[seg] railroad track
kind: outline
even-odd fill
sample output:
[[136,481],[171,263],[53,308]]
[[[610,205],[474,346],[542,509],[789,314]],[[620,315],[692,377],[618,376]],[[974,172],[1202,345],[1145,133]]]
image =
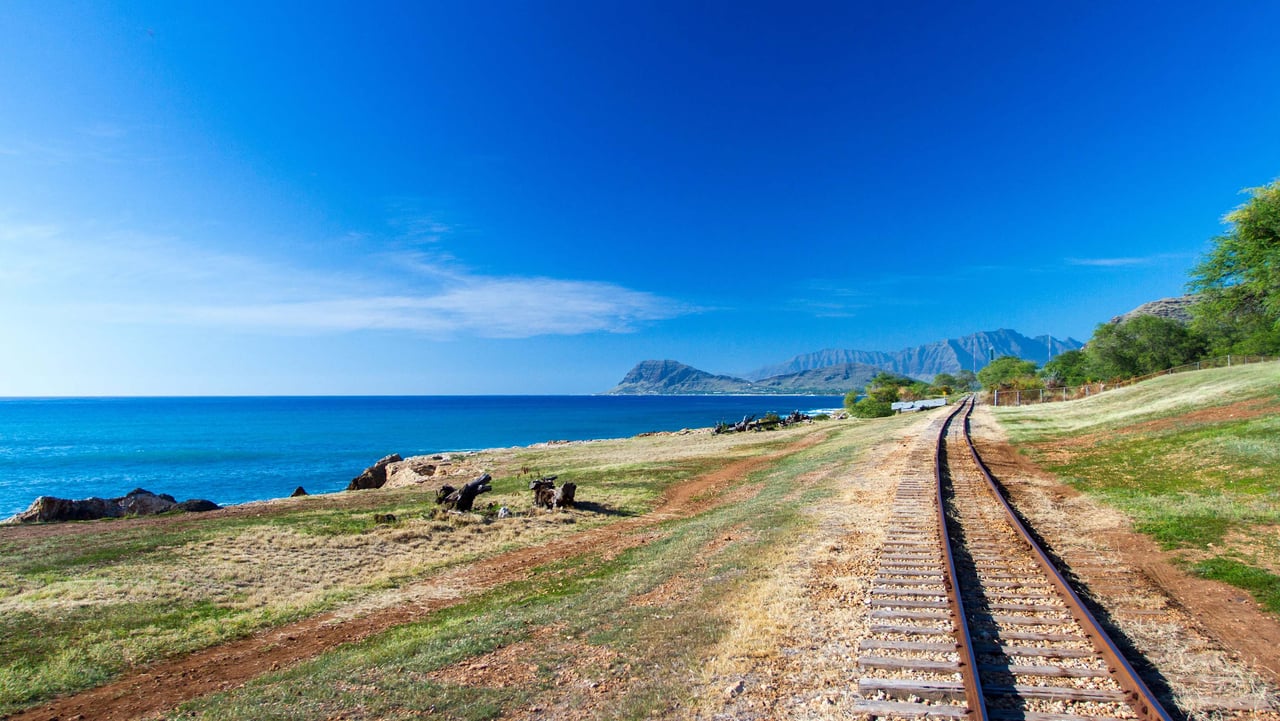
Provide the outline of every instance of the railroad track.
[[931,423],[930,442],[912,449],[918,474],[902,478],[897,491],[878,572],[870,590],[871,634],[859,646],[859,713],[882,718],[953,718],[1042,721],[1076,721],[1108,719],[1170,720],[1169,716],[1008,506],[970,441],[969,424],[973,399]]

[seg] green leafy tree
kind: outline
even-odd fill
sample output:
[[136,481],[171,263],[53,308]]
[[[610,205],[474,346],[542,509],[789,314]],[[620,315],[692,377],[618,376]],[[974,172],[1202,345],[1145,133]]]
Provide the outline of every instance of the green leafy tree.
[[1145,314],[1120,323],[1105,323],[1098,326],[1086,349],[1089,373],[1100,379],[1115,380],[1144,375],[1192,362],[1203,356],[1206,346],[1203,338],[1178,321]]
[[1280,178],[1265,186],[1250,189],[1251,199],[1228,214],[1225,219],[1229,226],[1227,233],[1214,239],[1212,249],[1192,271],[1188,289],[1199,294],[1199,300],[1192,307],[1194,330],[1206,339],[1215,353],[1280,353]]
[[871,379],[866,386],[864,391],[866,396],[880,402],[892,403],[901,400],[902,388],[910,389],[917,381],[907,377],[885,372],[881,372]]
[[861,393],[859,389],[855,389],[849,391],[844,397],[843,404],[846,410],[852,413],[856,402],[861,398]]
[[897,402],[906,395],[910,395],[928,386],[911,378],[882,371],[870,380],[861,393],[851,392],[845,396],[845,406],[853,416],[864,418],[883,417],[893,415],[892,403]]
[[977,379],[985,389],[1003,389],[1041,387],[1042,385],[1036,377],[1037,366],[1034,362],[1024,360],[1015,356],[1007,355],[996,359],[978,372]]
[[972,371],[966,369],[958,372],[955,376],[959,390],[970,391],[977,390],[980,386],[976,374]]
[[940,373],[936,374],[930,387],[932,393],[943,395],[948,395],[960,389],[960,385],[955,376],[948,373]]
[[1066,351],[1054,357],[1045,363],[1039,374],[1048,387],[1077,386],[1090,381],[1088,357],[1085,352],[1079,349]]

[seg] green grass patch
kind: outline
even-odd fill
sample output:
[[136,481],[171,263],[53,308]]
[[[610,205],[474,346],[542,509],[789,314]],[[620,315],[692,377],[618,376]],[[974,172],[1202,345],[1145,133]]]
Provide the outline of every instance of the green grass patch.
[[1219,556],[1201,561],[1193,565],[1193,570],[1198,576],[1224,582],[1250,592],[1256,601],[1271,613],[1280,613],[1280,576],[1231,558]]
[[[1121,510],[1134,520],[1135,528],[1183,557],[1212,548],[1216,557],[1191,564],[1200,575],[1249,589],[1269,611],[1280,612],[1280,596],[1275,589],[1276,577],[1264,568],[1280,568],[1280,544],[1268,541],[1280,519],[1280,416],[1268,411],[1280,396],[1280,364],[1273,363],[1188,373],[1155,379],[1083,400],[992,411],[1029,456],[1079,489]],[[1263,568],[1247,565],[1231,557],[1249,557]]]
[[242,636],[271,619],[253,618],[210,604],[121,603],[71,607],[56,616],[20,612],[0,615],[0,715],[14,711],[38,699],[99,684],[128,666],[152,661],[166,656]]
[[1140,522],[1136,527],[1139,532],[1149,535],[1159,542],[1166,550],[1186,547],[1207,548],[1211,545],[1222,543],[1228,530],[1234,525],[1231,521],[1222,517],[1205,515],[1174,515]]

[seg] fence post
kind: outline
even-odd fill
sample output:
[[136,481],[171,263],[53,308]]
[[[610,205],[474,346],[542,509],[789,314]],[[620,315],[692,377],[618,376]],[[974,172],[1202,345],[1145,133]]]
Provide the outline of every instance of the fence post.
[[1015,391],[1015,406],[1021,406],[1021,389]]
[[1230,354],[1228,354],[1227,359],[1227,367],[1231,367],[1232,363],[1232,359]]
[[993,405],[997,407],[999,406],[999,402],[998,397],[999,392],[996,388],[993,392]]

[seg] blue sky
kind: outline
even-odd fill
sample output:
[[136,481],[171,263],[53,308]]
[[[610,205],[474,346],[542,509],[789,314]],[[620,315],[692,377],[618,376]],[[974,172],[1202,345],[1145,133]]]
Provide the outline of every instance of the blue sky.
[[9,0],[0,14],[0,395],[586,393],[607,389],[641,358],[672,358],[715,372],[738,372],[825,347],[890,350],[997,327],[1087,339],[1096,324],[1148,300],[1182,293],[1187,273],[1247,188],[1280,177],[1280,3],[744,3],[740,2],[120,3]]

